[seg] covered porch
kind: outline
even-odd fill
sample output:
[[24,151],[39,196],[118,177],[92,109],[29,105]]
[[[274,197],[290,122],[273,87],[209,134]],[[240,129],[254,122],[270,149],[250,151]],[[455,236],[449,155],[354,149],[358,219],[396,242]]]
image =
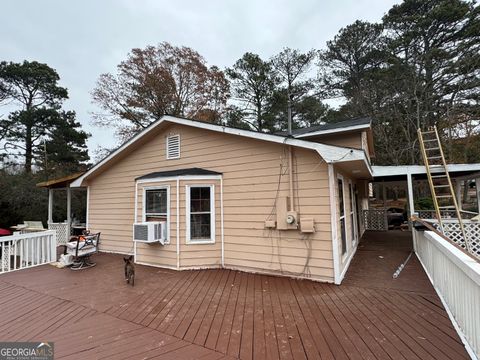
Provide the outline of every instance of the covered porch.
[[[428,218],[433,216],[434,208],[426,209],[426,204],[419,204],[419,199],[431,196],[427,180],[426,170],[424,166],[416,165],[409,166],[373,166],[374,179],[372,184],[378,185],[374,195],[372,188],[369,201],[374,208],[388,208],[392,200],[399,200],[392,198],[391,192],[400,189],[404,190],[404,204],[410,214],[421,212],[422,217]],[[462,211],[462,217],[469,218],[479,213],[480,205],[480,164],[451,164],[447,166],[455,191],[458,203]],[[376,201],[372,204],[372,197]]]
[[[37,187],[48,189],[48,230],[56,230],[57,245],[64,245],[68,242],[71,235],[77,235],[87,228],[87,212],[88,188],[84,187],[76,187],[72,188],[70,184],[85,173],[81,172],[43,182],[37,184]],[[54,211],[56,205],[56,201],[63,203],[61,210]]]
[[[410,217],[414,214],[423,219],[435,219],[435,211],[431,200],[431,195],[424,166],[414,165],[410,166],[373,166],[374,179],[370,186],[369,203],[369,210],[364,211],[364,219],[368,230],[386,230],[394,228],[400,216],[395,214],[403,213],[403,220],[409,222]],[[480,204],[480,164],[449,164],[448,169],[455,191],[458,204],[461,209],[462,219],[469,219],[479,214]],[[452,218],[456,217],[455,211],[445,210],[446,215]]]

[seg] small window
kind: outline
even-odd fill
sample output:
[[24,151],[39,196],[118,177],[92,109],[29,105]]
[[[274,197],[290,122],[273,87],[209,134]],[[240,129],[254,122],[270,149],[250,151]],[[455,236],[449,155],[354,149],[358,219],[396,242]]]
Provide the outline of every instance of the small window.
[[213,184],[208,186],[187,186],[187,236],[187,243],[211,243],[215,242],[215,213],[214,188]]
[[167,188],[162,188],[160,189],[145,190],[145,221],[167,221]]
[[167,224],[167,243],[169,243],[169,187],[160,187],[159,188],[149,189],[145,189],[144,194],[144,202],[143,221],[149,222],[150,221],[154,221],[158,222],[165,221]]
[[166,144],[167,150],[166,148],[167,159],[176,159],[180,158],[180,135],[172,135],[174,136],[169,136],[168,135]]

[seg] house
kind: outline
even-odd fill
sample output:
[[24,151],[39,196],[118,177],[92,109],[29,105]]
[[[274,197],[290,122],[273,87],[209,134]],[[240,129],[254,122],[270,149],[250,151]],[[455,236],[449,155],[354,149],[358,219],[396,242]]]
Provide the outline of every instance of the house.
[[[87,187],[87,228],[102,233],[101,251],[118,253],[134,253],[136,263],[173,269],[224,268],[313,279],[340,284],[356,249],[358,241],[364,230],[359,213],[368,206],[368,182],[372,177],[370,159],[374,154],[370,119],[356,119],[294,131],[292,136],[267,134],[165,115],[128,141],[70,184],[70,187]],[[133,242],[133,223],[163,221],[167,224],[165,245]]]

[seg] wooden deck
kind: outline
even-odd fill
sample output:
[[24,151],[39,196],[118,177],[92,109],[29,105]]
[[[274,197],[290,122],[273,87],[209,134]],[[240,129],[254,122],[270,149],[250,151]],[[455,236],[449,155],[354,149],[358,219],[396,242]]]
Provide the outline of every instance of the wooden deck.
[[409,233],[372,233],[363,238],[343,285],[339,286],[279,277],[256,275],[227,270],[173,271],[137,265],[135,287],[126,286],[123,279],[123,262],[120,256],[108,254],[97,255],[95,268],[78,272],[46,266],[0,275],[0,341],[34,340],[55,342],[55,357],[65,359],[219,359],[223,358],[262,359],[461,359],[469,358],[446,313],[417,260],[413,258],[397,280],[392,279],[393,273],[412,248]]

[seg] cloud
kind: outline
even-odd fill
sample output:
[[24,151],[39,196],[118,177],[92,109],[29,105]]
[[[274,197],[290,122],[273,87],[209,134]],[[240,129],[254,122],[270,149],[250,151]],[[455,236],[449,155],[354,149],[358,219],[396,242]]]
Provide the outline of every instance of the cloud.
[[112,147],[116,144],[111,130],[97,128],[91,125],[91,111],[99,111],[91,101],[90,93],[99,75],[105,72],[115,72],[117,65],[124,59],[132,48],[155,44],[165,41],[194,48],[210,63],[224,68],[231,65],[247,51],[256,52],[266,59],[286,47],[290,47],[305,50],[322,48],[343,27],[358,19],[378,22],[384,13],[397,1],[373,0],[315,1],[311,0],[281,1],[262,1],[254,0],[232,1],[168,1],[146,0],[101,1],[89,0],[76,2],[59,0],[29,1],[25,0],[8,0],[3,2],[0,20],[2,24],[0,48],[1,60],[13,61],[34,60],[46,63],[57,70],[61,77],[61,84],[69,89],[70,98],[65,107],[76,111],[78,120],[93,135],[89,142],[89,150],[94,150],[97,146]]

